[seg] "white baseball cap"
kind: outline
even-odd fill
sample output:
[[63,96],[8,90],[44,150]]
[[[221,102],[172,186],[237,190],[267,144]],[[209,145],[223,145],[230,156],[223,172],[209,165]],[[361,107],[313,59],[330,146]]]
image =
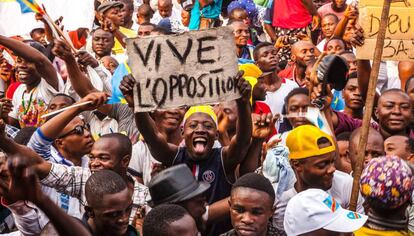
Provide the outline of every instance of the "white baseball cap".
[[288,236],[299,235],[322,229],[322,228],[330,231],[339,232],[354,232],[363,226],[368,218],[366,215],[361,214],[344,209],[340,205],[333,197],[323,190],[317,189],[309,189],[299,193],[290,200],[287,205],[284,218],[284,229]]

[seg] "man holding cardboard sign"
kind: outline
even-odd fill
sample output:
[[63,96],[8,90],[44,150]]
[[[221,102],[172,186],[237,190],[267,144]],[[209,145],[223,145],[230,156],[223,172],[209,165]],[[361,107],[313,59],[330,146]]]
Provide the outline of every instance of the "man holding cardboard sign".
[[237,57],[233,34],[230,28],[225,27],[204,31],[194,31],[179,35],[166,35],[151,37],[128,39],[127,44],[129,63],[136,82],[135,87],[135,112],[140,112],[172,108],[187,105],[195,105],[221,102],[235,99],[239,97],[237,87],[232,78],[237,72]]
[[[153,157],[167,166],[186,164],[192,171],[197,180],[208,182],[211,186],[206,193],[206,199],[209,204],[219,201],[229,196],[232,184],[235,179],[235,169],[245,158],[249,148],[252,131],[251,108],[250,102],[251,86],[242,78],[240,73],[234,78],[237,71],[237,60],[232,32],[225,28],[194,32],[182,35],[164,38],[164,44],[159,41],[160,37],[146,38],[145,40],[129,41],[128,45],[137,48],[132,48],[129,56],[135,80],[130,76],[125,77],[121,83],[120,88],[130,106],[135,105],[135,117],[138,128],[145,140]],[[170,108],[184,104],[188,105],[213,103],[236,98],[238,115],[237,129],[236,134],[228,146],[222,147],[214,147],[215,141],[218,137],[217,124],[217,118],[211,106],[203,105],[190,107],[184,117],[182,134],[185,142],[185,148],[167,142],[157,129],[147,110]],[[229,225],[213,225],[208,227],[208,231],[216,235],[225,232]],[[163,102],[159,103],[160,94],[156,83],[166,85],[161,92],[165,92]],[[170,57],[171,67],[163,66],[163,56]],[[146,52],[139,54],[146,43],[150,44],[154,42],[154,46],[148,46]],[[156,50],[161,46],[163,54],[155,53],[151,54],[151,47]],[[204,95],[193,87],[204,86]],[[190,92],[196,90],[198,94],[192,98]],[[263,121],[263,126],[268,126],[271,121]],[[210,80],[214,80],[213,85],[209,84]],[[192,77],[197,78],[193,83]],[[174,77],[179,78],[177,83]],[[218,44],[215,37],[220,40]],[[156,66],[159,59],[159,67]],[[142,48],[138,49],[138,44]],[[140,67],[142,71],[137,71]],[[146,104],[151,106],[142,106]]]

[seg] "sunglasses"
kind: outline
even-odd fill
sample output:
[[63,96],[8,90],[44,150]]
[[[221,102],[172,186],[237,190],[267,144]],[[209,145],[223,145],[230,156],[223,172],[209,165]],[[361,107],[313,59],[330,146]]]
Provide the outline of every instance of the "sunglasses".
[[67,133],[60,136],[59,139],[64,138],[71,135],[75,134],[80,136],[83,135],[84,135],[85,130],[90,130],[90,128],[89,124],[85,124],[83,125],[79,125],[77,126],[72,130],[68,132]]

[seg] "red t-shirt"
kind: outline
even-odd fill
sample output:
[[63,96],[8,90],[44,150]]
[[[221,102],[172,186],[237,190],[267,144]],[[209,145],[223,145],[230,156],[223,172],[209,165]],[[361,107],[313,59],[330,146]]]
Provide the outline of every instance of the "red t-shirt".
[[274,0],[273,9],[273,19],[272,26],[288,29],[306,28],[312,21],[312,16],[305,7],[302,2],[302,0]]

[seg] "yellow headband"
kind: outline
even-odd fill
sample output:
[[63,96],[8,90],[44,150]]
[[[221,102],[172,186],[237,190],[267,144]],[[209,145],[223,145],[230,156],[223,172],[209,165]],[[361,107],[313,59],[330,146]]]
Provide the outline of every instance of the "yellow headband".
[[183,124],[185,124],[186,120],[192,115],[196,113],[202,113],[206,114],[211,117],[214,122],[216,125],[217,127],[217,117],[214,111],[212,106],[208,105],[201,105],[199,106],[193,106],[185,113],[184,117]]

